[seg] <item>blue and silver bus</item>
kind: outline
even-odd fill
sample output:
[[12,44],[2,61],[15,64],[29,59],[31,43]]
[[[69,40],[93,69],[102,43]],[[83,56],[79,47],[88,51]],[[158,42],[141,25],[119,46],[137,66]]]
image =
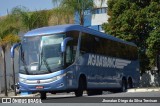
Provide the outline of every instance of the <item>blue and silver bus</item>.
[[[102,91],[107,90],[115,90],[126,91],[126,89],[138,86],[139,80],[139,63],[137,50],[137,46],[133,43],[124,41],[107,34],[102,33],[95,30],[84,27],[79,25],[74,25],[71,24],[67,25],[62,25],[45,27],[32,30],[28,32],[24,35],[19,47],[19,83],[21,92],[39,92],[42,99],[46,99],[46,93],[71,92],[75,92],[76,97],[83,96],[83,91],[86,90],[89,96],[95,93],[102,94]],[[12,52],[15,47],[12,47]]]

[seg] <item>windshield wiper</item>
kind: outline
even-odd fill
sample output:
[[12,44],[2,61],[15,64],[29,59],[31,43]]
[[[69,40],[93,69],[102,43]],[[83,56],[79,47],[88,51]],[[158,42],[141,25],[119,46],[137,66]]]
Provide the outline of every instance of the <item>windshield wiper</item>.
[[29,74],[28,70],[26,66],[26,64],[24,58],[24,57],[21,58],[24,68],[25,72],[28,74]]
[[[42,52],[41,55],[41,59],[43,60],[45,67],[46,65],[47,71],[51,73],[52,72],[49,66],[47,61],[46,60],[42,55]],[[39,71],[40,70],[42,63],[41,63],[39,67]]]

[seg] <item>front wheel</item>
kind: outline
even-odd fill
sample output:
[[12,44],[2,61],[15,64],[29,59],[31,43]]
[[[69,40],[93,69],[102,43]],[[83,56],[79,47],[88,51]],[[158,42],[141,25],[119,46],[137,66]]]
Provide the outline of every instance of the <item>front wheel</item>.
[[41,92],[40,95],[41,100],[45,100],[47,98],[46,93],[47,92]]
[[83,81],[83,80],[84,79],[80,78],[78,86],[78,88],[75,92],[75,96],[78,97],[84,96],[83,95],[83,91],[85,87]]

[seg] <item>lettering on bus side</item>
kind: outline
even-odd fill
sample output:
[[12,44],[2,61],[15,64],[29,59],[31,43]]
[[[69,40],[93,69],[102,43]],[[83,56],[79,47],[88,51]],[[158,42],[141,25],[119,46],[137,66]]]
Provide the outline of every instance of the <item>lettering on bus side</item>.
[[88,65],[95,66],[103,67],[114,68],[122,69],[126,66],[131,63],[131,61],[120,59],[112,58],[112,57],[98,56],[100,55],[89,54],[88,61]]

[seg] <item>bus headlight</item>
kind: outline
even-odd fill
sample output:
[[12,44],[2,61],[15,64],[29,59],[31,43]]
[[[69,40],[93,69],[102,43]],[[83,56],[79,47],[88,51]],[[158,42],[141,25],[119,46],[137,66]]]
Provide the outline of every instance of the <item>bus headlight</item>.
[[66,72],[65,74],[62,74],[48,79],[40,80],[41,83],[48,83],[56,81],[60,79],[65,76],[66,76]]
[[66,72],[65,74],[59,75],[52,78],[54,80],[52,81],[58,80],[65,76],[66,76]]
[[26,79],[24,78],[19,77],[19,82],[26,82]]

